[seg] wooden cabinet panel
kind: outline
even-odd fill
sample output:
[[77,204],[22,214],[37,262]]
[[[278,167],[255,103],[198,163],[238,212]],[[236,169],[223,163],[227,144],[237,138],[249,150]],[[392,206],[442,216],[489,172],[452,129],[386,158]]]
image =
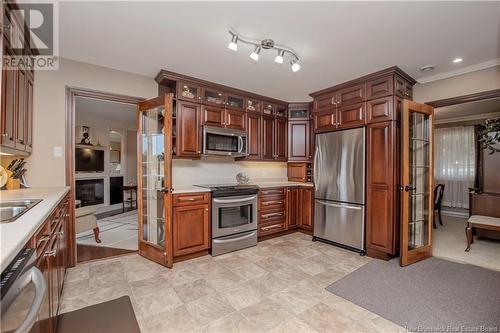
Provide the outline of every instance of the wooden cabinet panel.
[[200,105],[193,103],[181,101],[178,101],[177,112],[177,141],[176,139],[177,148],[176,152],[178,157],[186,156],[193,157],[200,156],[201,152],[200,131],[201,127],[200,120]]
[[287,219],[288,229],[293,229],[298,227],[301,223],[300,218],[301,220],[300,208],[301,204],[300,203],[300,188],[296,187],[289,187],[287,191],[288,192],[287,197]]
[[304,120],[302,121],[289,121],[288,125],[289,131],[288,138],[289,136],[288,145],[288,161],[307,161],[311,159],[310,152],[310,124],[309,120]]
[[338,106],[350,105],[351,104],[363,102],[365,99],[365,83],[361,83],[341,89],[336,92],[336,96],[335,101]]
[[412,85],[408,82],[402,78],[400,76],[396,75],[394,80],[394,92],[397,96],[408,99],[412,99]]
[[246,129],[245,122],[246,118],[244,112],[233,110],[226,110],[225,113],[225,127],[240,130],[244,130]]
[[321,96],[320,96],[314,99],[314,112],[325,112],[329,111],[331,112],[333,108],[334,110],[335,98],[335,93],[332,93]]
[[17,84],[17,71],[2,69],[2,87],[1,110],[1,135],[0,139],[2,145],[7,146],[12,148],[15,147],[14,128],[15,124],[16,106]]
[[33,329],[32,332],[47,333],[52,333],[51,308],[51,301],[49,292],[50,280],[50,270],[48,264],[49,262],[47,257],[41,256],[38,259],[38,260],[36,265],[43,275],[45,280],[48,287],[47,294],[38,313],[38,317]]
[[174,207],[173,212],[173,248],[174,256],[180,256],[210,249],[210,222],[209,205],[191,206],[182,206]]
[[25,138],[26,116],[26,97],[27,77],[27,73],[23,70],[18,70],[17,89],[18,94],[17,97],[17,111],[15,137],[16,145],[16,149],[25,150]]
[[393,76],[389,75],[384,77],[371,80],[366,82],[366,99],[369,100],[392,95],[393,93],[394,83]]
[[313,230],[313,217],[314,191],[312,187],[302,187],[300,190],[300,195],[299,202],[298,206],[300,206],[300,228],[307,230]]
[[246,111],[251,112],[255,112],[260,114],[262,110],[262,102],[258,100],[251,98],[247,98],[246,109]]
[[262,138],[261,118],[260,114],[248,112],[247,117],[247,155],[246,159],[252,159],[259,160],[261,157],[261,142]]
[[316,133],[334,130],[336,128],[335,123],[336,125],[335,114],[335,110],[330,111],[317,113],[314,114],[314,130]]
[[178,99],[190,101],[195,102],[200,102],[201,98],[201,88],[199,85],[188,82],[180,81],[178,82],[177,83],[177,97]]
[[366,244],[368,252],[371,249],[392,255],[395,254],[396,248],[395,240],[396,238],[396,232],[395,219],[393,215],[395,202],[394,197],[395,186],[394,181],[395,165],[394,167],[395,122],[390,121],[368,125],[367,132],[367,176],[367,183]]
[[244,97],[231,94],[227,94],[226,97],[226,103],[225,101],[226,108],[229,108],[241,111],[244,111],[247,105]]
[[224,127],[225,115],[224,117],[225,110],[222,108],[218,107],[206,106],[205,105],[201,108],[203,108],[203,124],[206,125],[218,127]]
[[365,119],[364,113],[365,113],[365,103],[359,103],[346,106],[342,106],[337,109],[337,128],[347,128],[360,126],[365,123],[364,119]]
[[270,116],[263,116],[262,119],[262,160],[274,160],[274,117]]
[[25,133],[25,149],[28,153],[32,151],[33,141],[33,134],[32,136],[33,130],[33,80],[28,77],[26,88],[26,105],[25,110],[26,108]]
[[281,161],[287,161],[287,123],[286,119],[282,118],[276,118],[275,121],[275,159]]
[[266,236],[274,234],[288,230],[287,229],[287,223],[286,219],[282,218],[275,221],[272,221],[267,223],[263,223],[258,225],[258,235],[259,237]]
[[308,163],[288,163],[287,170],[288,181],[306,182],[307,180],[307,169]]
[[286,193],[286,188],[284,187],[279,187],[277,188],[269,188],[261,189],[259,192],[259,197],[264,200],[264,198],[268,196],[281,195],[285,195]]
[[214,89],[206,87],[202,87],[202,99],[203,103],[222,107],[225,103],[225,94],[221,91]]
[[386,121],[393,120],[393,97],[389,96],[385,97],[366,102],[367,108],[367,122],[370,123],[382,122]]

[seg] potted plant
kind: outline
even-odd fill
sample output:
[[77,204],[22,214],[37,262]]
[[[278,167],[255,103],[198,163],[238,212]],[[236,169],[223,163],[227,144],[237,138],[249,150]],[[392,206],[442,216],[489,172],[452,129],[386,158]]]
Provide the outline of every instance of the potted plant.
[[481,148],[489,151],[489,154],[493,154],[496,152],[500,152],[500,148],[494,146],[500,142],[500,118],[493,118],[491,119],[487,119],[484,126],[482,126],[478,132],[478,140],[481,144]]

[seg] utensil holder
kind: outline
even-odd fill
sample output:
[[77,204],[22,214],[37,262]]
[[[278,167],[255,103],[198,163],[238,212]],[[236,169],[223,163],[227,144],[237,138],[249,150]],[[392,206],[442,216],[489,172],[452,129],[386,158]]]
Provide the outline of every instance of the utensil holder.
[[6,185],[7,190],[19,189],[20,187],[20,179],[18,179],[12,178],[13,173],[9,170],[7,170],[8,177]]

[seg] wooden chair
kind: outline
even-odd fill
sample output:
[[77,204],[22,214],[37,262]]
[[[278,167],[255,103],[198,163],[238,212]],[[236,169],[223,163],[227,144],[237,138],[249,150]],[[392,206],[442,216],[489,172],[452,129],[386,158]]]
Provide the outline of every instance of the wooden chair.
[[498,240],[500,239],[499,235],[500,231],[500,193],[488,193],[480,192],[472,188],[469,194],[469,199],[470,217],[467,223],[465,230],[467,245],[465,252],[469,251],[474,240],[474,235],[477,233],[481,233],[480,237],[485,237]]
[[[438,184],[434,189],[433,194],[434,192],[434,206],[433,210],[434,214],[437,210],[438,213],[440,226],[441,225],[443,225],[442,220],[441,213],[442,201],[444,192],[445,184]],[[433,219],[433,228],[436,229],[436,226],[435,219]]]

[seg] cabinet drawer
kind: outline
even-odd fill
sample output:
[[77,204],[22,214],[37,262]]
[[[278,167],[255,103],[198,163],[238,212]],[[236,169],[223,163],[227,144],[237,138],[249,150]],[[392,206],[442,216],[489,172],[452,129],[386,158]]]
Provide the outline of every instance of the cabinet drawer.
[[187,193],[185,194],[177,194],[173,195],[173,206],[184,206],[191,205],[206,204],[209,202],[209,198],[210,194],[208,193]]
[[365,108],[364,103],[354,104],[340,107],[338,110],[337,128],[347,128],[360,126],[365,123]]
[[281,219],[273,222],[260,225],[259,224],[258,231],[258,236],[264,236],[284,231],[286,230],[286,221],[285,219]]
[[30,242],[30,247],[36,249],[37,255],[38,256],[42,254],[45,248],[51,237],[50,227],[50,223],[47,222],[51,221],[49,217],[49,220],[43,224],[42,226],[35,234],[32,238]]
[[285,204],[285,196],[277,196],[273,197],[270,197],[260,201],[260,206],[259,204],[261,210],[268,209],[283,208]]
[[[279,188],[271,188],[261,189],[259,193],[261,197],[263,197],[273,195],[285,195],[285,187],[281,187]],[[264,200],[264,198],[261,199]]]
[[284,208],[281,208],[274,211],[263,211],[259,212],[259,225],[261,224],[265,224],[269,222],[284,219],[286,218],[286,213]]

